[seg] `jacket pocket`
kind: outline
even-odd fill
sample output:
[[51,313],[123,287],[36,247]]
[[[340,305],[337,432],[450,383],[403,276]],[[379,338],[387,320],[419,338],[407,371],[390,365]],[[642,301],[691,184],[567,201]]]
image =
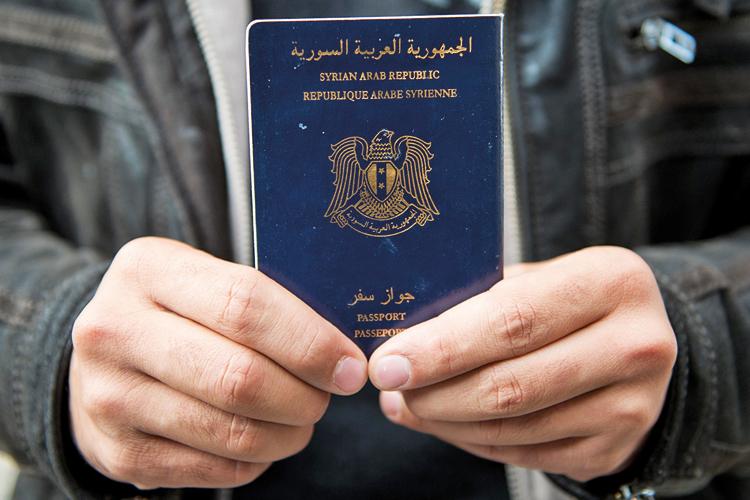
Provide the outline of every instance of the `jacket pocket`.
[[[746,167],[750,144],[750,9],[745,1],[731,3],[724,18],[707,11],[698,0],[625,0],[609,3],[603,12],[604,32],[610,34],[604,42],[607,156],[603,177],[609,216],[615,218],[620,213],[637,213],[639,238],[643,242],[667,242],[707,238],[733,230],[750,222],[743,199],[750,197],[750,173]],[[624,232],[613,236],[616,241],[629,238]],[[694,49],[694,59],[682,52]]]

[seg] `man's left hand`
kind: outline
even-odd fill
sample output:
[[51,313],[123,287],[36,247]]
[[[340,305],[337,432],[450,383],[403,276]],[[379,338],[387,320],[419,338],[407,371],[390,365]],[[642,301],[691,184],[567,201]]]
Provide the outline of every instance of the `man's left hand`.
[[650,267],[633,252],[621,248],[593,247],[540,264],[516,266],[507,270],[506,279],[485,292],[389,340],[374,353],[370,362],[370,378],[381,392],[381,409],[391,421],[417,431],[428,433],[482,458],[565,475],[582,482],[621,471],[632,462],[661,413],[676,356],[676,340]]

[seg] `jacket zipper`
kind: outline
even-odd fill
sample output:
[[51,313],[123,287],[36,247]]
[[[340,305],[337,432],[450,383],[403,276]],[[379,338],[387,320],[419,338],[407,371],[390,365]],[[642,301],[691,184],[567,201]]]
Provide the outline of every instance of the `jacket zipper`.
[[230,96],[213,41],[207,29],[205,16],[198,0],[187,0],[187,5],[193,25],[209,71],[216,103],[227,181],[231,237],[235,260],[242,264],[251,265],[254,259],[252,248],[252,223],[250,205],[250,184],[247,164],[234,132],[236,126],[232,112]]
[[615,500],[654,500],[656,497],[654,489],[648,488],[636,489],[635,491],[629,486],[622,486],[619,492],[614,495],[613,498]]
[[639,39],[642,46],[649,51],[661,50],[681,61],[686,64],[690,64],[695,61],[697,46],[696,40],[691,34],[672,23],[660,17],[652,17],[643,21],[641,25]]

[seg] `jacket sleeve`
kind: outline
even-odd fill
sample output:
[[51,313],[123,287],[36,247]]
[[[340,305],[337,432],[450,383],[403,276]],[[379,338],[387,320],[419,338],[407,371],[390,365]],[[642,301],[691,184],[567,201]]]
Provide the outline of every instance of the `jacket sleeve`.
[[639,251],[651,266],[659,283],[671,322],[678,339],[678,357],[663,418],[663,430],[653,442],[651,457],[645,465],[642,477],[663,494],[687,494],[705,486],[716,476],[722,474],[745,476],[750,462],[750,317],[750,227],[729,236],[694,244],[646,248]]
[[690,494],[708,487],[719,498],[726,498],[723,483],[732,491],[745,481],[750,483],[750,338],[750,227],[730,235],[700,242],[639,248],[638,252],[650,265],[659,284],[668,314],[678,342],[678,355],[663,413],[634,467],[617,477],[605,478],[581,485],[559,477],[552,477],[561,486],[583,498],[597,498],[616,491],[619,485],[629,484],[633,492],[651,488],[660,496],[678,496]]
[[77,316],[92,296],[109,262],[95,251],[75,247],[52,231],[45,219],[35,208],[27,195],[19,168],[12,166],[7,151],[3,151],[3,135],[0,123],[0,450],[10,453],[26,472],[43,475],[70,498],[84,498],[88,496],[76,485],[77,480],[85,482],[96,475],[92,469],[84,469],[85,464],[77,453],[68,429],[67,392],[67,372],[72,349],[71,336],[72,326]]

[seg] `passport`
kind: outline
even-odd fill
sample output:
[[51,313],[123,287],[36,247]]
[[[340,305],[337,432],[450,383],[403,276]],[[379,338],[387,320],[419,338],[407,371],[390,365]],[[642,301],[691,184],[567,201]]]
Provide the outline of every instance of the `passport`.
[[299,297],[356,342],[368,356],[384,341],[491,287],[502,278],[502,155],[502,15],[462,16],[279,20],[252,21],[246,33],[251,169],[256,267]]

